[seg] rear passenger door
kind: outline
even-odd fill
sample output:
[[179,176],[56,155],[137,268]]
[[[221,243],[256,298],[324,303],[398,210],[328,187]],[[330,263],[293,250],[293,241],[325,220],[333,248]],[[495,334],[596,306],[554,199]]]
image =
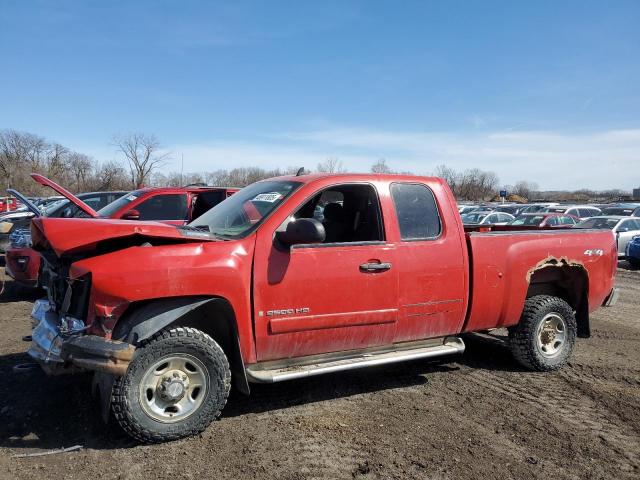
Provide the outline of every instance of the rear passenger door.
[[[396,262],[399,275],[399,321],[394,341],[399,342],[437,337],[459,332],[463,323],[468,290],[466,262],[457,223],[453,222],[454,214],[442,215],[441,208],[451,208],[448,204],[438,206],[432,188],[440,188],[440,198],[446,198],[440,184],[429,185],[418,183],[394,183],[389,187],[396,213],[400,240],[396,248]],[[449,218],[452,224],[446,224],[442,218]]]

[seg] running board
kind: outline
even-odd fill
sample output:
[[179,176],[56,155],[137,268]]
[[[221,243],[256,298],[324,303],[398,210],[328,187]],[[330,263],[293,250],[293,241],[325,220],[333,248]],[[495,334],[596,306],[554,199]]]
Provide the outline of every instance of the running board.
[[465,347],[463,340],[457,337],[447,337],[442,339],[394,344],[387,348],[377,348],[355,351],[331,353],[291,359],[265,362],[248,366],[246,372],[249,381],[255,383],[271,383],[342,371],[419,359],[437,357],[445,355],[464,353]]

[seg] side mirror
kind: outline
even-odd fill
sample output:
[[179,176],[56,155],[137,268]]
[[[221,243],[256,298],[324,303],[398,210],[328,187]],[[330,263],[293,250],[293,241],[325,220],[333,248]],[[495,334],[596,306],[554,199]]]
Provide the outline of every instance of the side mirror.
[[121,219],[126,220],[140,220],[140,212],[136,210],[127,210],[121,217]]
[[301,218],[290,221],[287,225],[285,231],[276,232],[276,239],[284,245],[289,246],[297,244],[308,244],[321,243],[325,240],[326,234],[323,224],[314,218]]

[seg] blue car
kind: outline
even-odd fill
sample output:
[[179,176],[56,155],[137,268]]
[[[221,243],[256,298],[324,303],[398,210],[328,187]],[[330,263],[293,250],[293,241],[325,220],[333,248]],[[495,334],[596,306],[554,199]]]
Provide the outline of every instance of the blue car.
[[630,265],[636,268],[640,268],[640,236],[634,236],[627,245],[625,254]]

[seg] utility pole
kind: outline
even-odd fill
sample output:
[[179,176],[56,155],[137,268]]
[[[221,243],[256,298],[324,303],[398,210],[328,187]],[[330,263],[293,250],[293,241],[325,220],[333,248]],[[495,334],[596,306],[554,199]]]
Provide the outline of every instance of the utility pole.
[[184,185],[183,174],[184,160],[184,156],[182,152],[181,154],[181,162],[180,181],[180,185],[182,186]]

